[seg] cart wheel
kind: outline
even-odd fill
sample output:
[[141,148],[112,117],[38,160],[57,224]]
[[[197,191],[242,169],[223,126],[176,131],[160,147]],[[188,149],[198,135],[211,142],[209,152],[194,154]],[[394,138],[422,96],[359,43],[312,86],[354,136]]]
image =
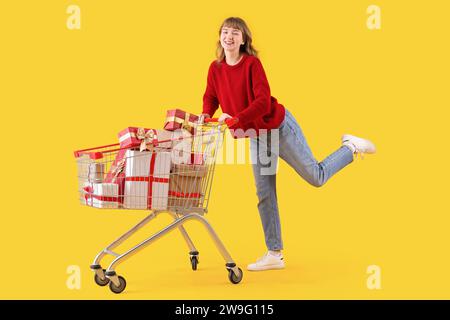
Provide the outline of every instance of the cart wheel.
[[228,272],[228,277],[231,283],[236,284],[237,284],[241,281],[243,277],[243,273],[241,269],[239,267],[238,270],[239,272],[237,276],[232,269],[229,269]]
[[104,268],[103,271],[104,277],[103,281],[97,274],[95,274],[94,279],[95,283],[100,286],[106,286],[110,281],[110,279],[105,276],[105,274],[106,270]]
[[199,262],[198,257],[199,256],[195,255],[190,257],[191,262],[192,270],[195,270],[193,271],[197,270],[197,266]]
[[125,290],[125,286],[126,288],[126,283],[125,279],[121,276],[118,276],[119,284],[120,282],[119,286],[116,286],[111,280],[109,283],[110,290],[114,293],[118,294]]

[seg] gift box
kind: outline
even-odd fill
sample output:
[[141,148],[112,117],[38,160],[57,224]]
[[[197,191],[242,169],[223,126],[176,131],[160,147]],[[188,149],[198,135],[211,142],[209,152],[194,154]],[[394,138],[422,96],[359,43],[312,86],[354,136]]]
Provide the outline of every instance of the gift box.
[[87,174],[88,178],[88,181],[92,183],[99,183],[103,182],[104,174],[104,170],[105,166],[104,163],[94,162],[88,164],[88,170]]
[[157,130],[153,129],[142,128],[134,127],[128,127],[119,132],[118,136],[121,148],[139,148],[141,152],[147,149],[150,150],[155,146],[157,146],[158,142],[158,134]]
[[[162,129],[138,129],[141,130],[149,130],[145,132],[152,132],[151,136],[152,140],[151,144],[141,143],[139,146],[141,151],[145,150],[145,145],[147,145],[146,149],[150,151],[156,150],[158,151],[170,150],[172,154],[172,162],[178,164],[186,164],[191,163],[192,159],[194,159],[191,154],[192,146],[192,136],[190,132],[186,130],[182,129],[171,131],[166,130]],[[141,134],[135,141],[132,145],[137,146],[137,141],[141,141],[139,137],[143,138]]]
[[165,151],[163,150],[171,151],[171,155],[172,163],[179,164],[189,164],[193,163],[200,164],[202,163],[200,159],[202,157],[194,156],[192,153],[192,137],[193,137],[189,131],[183,129],[179,129],[174,131],[170,131],[162,129],[151,129],[154,133],[153,136],[156,137],[156,142],[153,143],[153,147],[147,148],[150,150]]
[[118,184],[114,183],[89,183],[83,188],[85,195],[85,204],[93,207],[102,208],[107,208],[114,209],[119,207],[119,188]]
[[205,179],[209,168],[205,165],[181,164],[172,164],[169,185],[169,196],[168,207],[188,208],[197,207],[203,204],[204,195],[202,192],[206,183]]
[[126,160],[125,171],[124,200],[123,204],[124,208],[135,209],[144,209],[163,210],[167,209],[171,157],[171,153],[159,151],[155,152],[131,150],[127,150],[125,156]]
[[90,158],[89,154],[83,154],[78,157],[77,161],[78,169],[78,174],[82,181],[87,182],[98,183],[103,182],[104,174],[105,164],[101,162],[97,162]]
[[141,151],[147,150],[152,151],[156,148],[159,150],[167,149],[171,149],[173,154],[173,161],[178,164],[183,163],[191,163],[192,135],[188,130],[182,129],[172,131],[160,129],[152,129],[132,127],[128,127],[119,133],[119,140],[121,148],[139,149]]
[[[171,139],[172,133],[168,131],[166,133],[161,130],[133,127],[128,127],[118,133],[121,150],[119,150],[113,163],[105,179],[105,182],[116,182],[119,186],[119,203],[124,204],[125,186],[125,169],[127,165],[127,158],[131,157],[130,150],[139,148],[139,150],[152,150],[157,146],[160,148],[169,148],[173,145],[171,141],[159,145],[158,140],[158,132],[161,133],[160,139]],[[134,190],[135,186],[128,184],[128,193],[130,196],[130,192],[139,192],[138,190]],[[134,209],[133,202],[129,196],[127,206]]]
[[164,127],[165,130],[174,131],[180,129],[184,129],[188,131],[192,134],[194,134],[194,129],[198,120],[198,116],[184,111],[179,109],[173,109],[167,111]]

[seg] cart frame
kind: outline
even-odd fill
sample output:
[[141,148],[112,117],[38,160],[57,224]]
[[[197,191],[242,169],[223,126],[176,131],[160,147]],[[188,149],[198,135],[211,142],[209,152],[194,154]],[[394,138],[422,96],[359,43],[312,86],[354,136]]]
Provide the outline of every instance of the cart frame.
[[[231,283],[236,284],[242,280],[243,274],[242,270],[238,267],[215,231],[204,215],[207,211],[211,186],[209,186],[205,205],[200,208],[178,208],[174,211],[170,210],[151,210],[149,214],[142,220],[103,249],[97,254],[90,268],[94,271],[94,280],[98,285],[103,286],[109,285],[111,291],[115,293],[119,293],[123,292],[126,286],[126,282],[124,278],[116,273],[116,268],[134,255],[165,235],[176,229],[180,231],[188,247],[191,266],[193,270],[197,270],[199,252],[184,227],[185,223],[191,220],[199,221],[207,230],[217,248],[225,261],[225,266],[228,273],[228,277]],[[124,242],[134,234],[163,212],[167,212],[174,218],[173,222],[122,253],[115,252],[114,249]],[[235,124],[229,120],[224,124],[218,122],[217,118],[205,119],[204,126],[210,126],[216,133],[219,139],[215,139],[215,152],[211,163],[212,167],[212,174],[208,183],[212,183],[219,144],[223,141],[223,136],[228,124]],[[79,150],[74,152],[76,159],[84,154],[88,154],[92,159],[96,159],[102,155],[95,151],[99,148],[88,148],[90,149]],[[115,257],[106,270],[102,268],[101,262],[104,257],[109,255]],[[119,144],[113,144],[102,147],[114,147]]]

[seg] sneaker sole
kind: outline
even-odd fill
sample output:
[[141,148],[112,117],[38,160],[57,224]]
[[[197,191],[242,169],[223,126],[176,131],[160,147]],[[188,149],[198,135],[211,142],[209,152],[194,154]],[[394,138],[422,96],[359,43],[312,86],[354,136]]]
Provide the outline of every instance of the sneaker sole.
[[256,268],[251,268],[247,267],[247,270],[250,271],[258,271],[275,270],[284,269],[285,267],[285,265],[270,265],[268,266]]
[[364,153],[368,154],[372,154],[376,153],[376,148],[374,144],[369,140],[351,135],[347,134],[346,134],[342,136],[342,142],[347,141],[354,144],[356,147],[357,143],[356,142],[352,142],[352,140],[356,140],[357,141],[359,140],[364,141],[368,144],[367,149]]

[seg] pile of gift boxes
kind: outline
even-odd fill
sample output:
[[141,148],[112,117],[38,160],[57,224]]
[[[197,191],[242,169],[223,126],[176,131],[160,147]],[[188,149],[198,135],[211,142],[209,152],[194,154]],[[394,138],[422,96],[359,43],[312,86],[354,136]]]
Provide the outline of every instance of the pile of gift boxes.
[[86,180],[82,188],[82,199],[87,205],[99,208],[147,209],[156,210],[165,210],[173,207],[189,208],[201,206],[208,168],[204,154],[201,148],[202,142],[196,139],[198,116],[176,109],[168,111],[163,129],[153,129],[129,127],[121,131],[118,135],[120,146],[113,159],[107,161],[87,161],[85,173]]

